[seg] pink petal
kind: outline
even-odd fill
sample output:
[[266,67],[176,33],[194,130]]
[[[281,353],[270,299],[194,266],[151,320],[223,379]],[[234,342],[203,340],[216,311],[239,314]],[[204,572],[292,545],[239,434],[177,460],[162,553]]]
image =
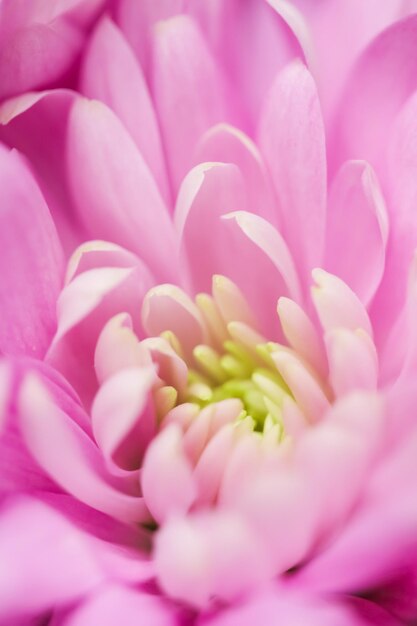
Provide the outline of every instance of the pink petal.
[[132,50],[115,24],[105,16],[95,28],[85,55],[81,78],[81,92],[88,97],[100,100],[110,107],[124,124],[130,135],[134,140],[146,163],[150,169],[164,198],[168,200],[168,191],[165,166],[157,120],[143,74]]
[[206,606],[212,597],[229,601],[254,588],[266,579],[270,573],[267,556],[256,536],[240,517],[230,513],[216,511],[211,514],[206,512],[184,518],[172,518],[158,533],[156,541],[155,558],[159,581],[165,592],[179,600],[185,601],[198,608]]
[[226,124],[218,124],[206,132],[202,137],[196,149],[194,160],[195,164],[206,162],[217,162],[232,163],[236,165],[242,173],[246,188],[248,209],[253,213],[263,216],[275,226],[279,227],[279,217],[270,181],[260,154],[257,147],[248,136],[238,129]]
[[178,622],[176,616],[177,611],[155,595],[148,594],[126,587],[113,584],[102,587],[98,592],[93,595],[83,604],[75,610],[65,622],[64,626],[91,626],[95,624],[102,626],[111,626],[120,621],[126,626],[138,626],[138,620],[147,626],[176,626]]
[[141,484],[145,501],[152,515],[157,522],[165,522],[171,515],[186,513],[194,501],[196,494],[196,488],[192,473],[191,467],[183,451],[181,432],[178,426],[171,424],[164,429],[151,443],[146,454],[141,475]]
[[100,333],[95,350],[94,359],[94,365],[97,378],[100,384],[121,370],[128,368],[133,368],[150,364],[151,360],[147,350],[142,347],[132,328],[132,318],[127,313],[120,313],[109,320]]
[[322,326],[325,331],[332,330],[338,328],[346,328],[354,331],[361,327],[372,339],[373,334],[370,320],[366,310],[361,301],[341,279],[320,269],[313,270],[313,277],[317,285],[312,288],[312,298]]
[[338,328],[326,334],[326,344],[330,371],[329,375],[332,388],[337,396],[343,395],[353,390],[375,390],[378,382],[378,357],[375,346],[370,338],[366,333]]
[[223,78],[213,59],[195,22],[185,15],[180,15],[157,24],[154,30],[152,83],[154,96],[157,106],[173,187],[177,189],[191,164],[195,147],[205,131],[217,122],[229,121],[228,104],[229,100]]
[[[0,54],[0,100],[37,87],[43,87],[57,79],[67,71],[81,49],[83,39],[79,29],[64,19],[46,20],[39,20],[39,16],[29,23],[21,25],[3,23],[4,14],[2,20]],[[8,6],[20,4],[6,0]],[[7,8],[3,2],[2,12]]]
[[188,356],[192,353],[192,349],[198,344],[205,343],[206,337],[202,317],[196,305],[181,289],[173,285],[159,285],[148,292],[144,300],[142,310],[142,317],[143,325],[149,335],[157,336],[165,331],[173,332]]
[[123,369],[109,378],[103,383],[95,397],[91,409],[92,425],[95,438],[106,459],[111,460],[124,469],[131,470],[138,468],[147,445],[155,433],[155,417],[152,408],[148,405],[151,388],[155,381],[156,375],[154,367],[149,367]]
[[295,302],[289,298],[281,297],[278,301],[278,314],[281,324],[283,332],[290,346],[304,359],[321,375],[325,375],[327,367],[326,358],[322,341],[313,323],[301,307]]
[[128,312],[131,316],[135,332],[141,333],[140,312],[143,297],[153,281],[143,264],[139,264],[135,267],[100,267],[89,270],[77,276],[61,292],[58,303],[58,330],[47,356],[48,361],[64,374],[88,405],[91,401],[97,387],[97,383],[94,367],[94,354],[99,334],[109,319],[121,312]]
[[278,75],[265,101],[260,120],[259,139],[261,150],[271,174],[280,209],[284,236],[297,263],[297,268],[305,281],[309,281],[309,271],[316,265],[320,265],[323,254],[326,200],[326,164],[324,134],[319,102],[314,81],[306,68],[300,62],[294,62]]
[[293,262],[284,241],[278,232],[261,217],[240,211],[229,215],[224,215],[235,210],[245,202],[243,180],[235,166],[223,164],[204,164],[192,169],[184,181],[178,197],[175,216],[176,225],[180,235],[182,248],[188,259],[191,279],[194,290],[209,292],[213,274],[221,274],[231,279],[241,290],[247,301],[256,304],[253,308],[268,336],[275,336],[277,331],[276,303],[279,296],[290,293],[295,298],[299,298],[299,285]]
[[142,0],[138,3],[137,0],[119,0],[116,6],[116,16],[117,22],[132,47],[146,74],[148,75],[151,65],[151,36],[157,22],[168,19],[178,14],[182,13],[187,0],[165,0],[162,2],[154,2],[154,0]]
[[28,157],[55,222],[66,253],[70,254],[76,246],[87,236],[81,226],[71,201],[66,179],[66,162],[62,155],[66,152],[67,123],[69,112],[76,94],[65,90],[54,90],[37,93],[29,93],[5,102],[0,107],[0,138],[11,146],[16,148]]
[[146,518],[147,514],[142,498],[125,493],[113,486],[111,477],[104,467],[102,456],[90,438],[60,409],[53,403],[35,375],[28,375],[23,383],[19,396],[20,425],[25,443],[36,460],[54,480],[75,497],[88,505],[125,522],[136,522]]
[[417,149],[413,140],[416,130],[417,96],[413,95],[406,103],[398,115],[390,134],[390,141],[388,147],[388,163],[387,182],[389,206],[393,207],[390,216],[391,223],[390,238],[387,254],[385,274],[372,311],[379,337],[382,344],[390,331],[394,321],[401,311],[406,297],[409,270],[417,245],[417,229],[415,219],[415,204],[417,197],[417,187],[414,175],[415,165],[417,161]]
[[[68,129],[68,168],[71,190],[80,219],[95,235],[121,244],[138,253],[154,272],[158,279],[176,278],[177,256],[174,233],[169,216],[150,171],[127,131],[111,110],[101,103],[80,98],[75,102],[70,117]],[[158,233],[158,247],[153,244],[155,231]]]
[[[385,130],[389,129],[400,108],[417,86],[416,60],[417,40],[417,15],[410,15],[406,19],[396,22],[376,37],[364,51],[355,65],[343,90],[337,114],[335,141],[331,148],[331,162],[339,166],[342,160],[357,158],[365,159],[377,167],[377,172],[382,173],[387,134]],[[371,21],[375,24],[373,14]]]
[[51,508],[34,499],[21,497],[9,500],[3,508],[0,520],[0,547],[2,555],[2,566],[0,572],[0,619],[5,624],[17,623],[17,615],[38,614],[59,604],[66,604],[91,591],[94,587],[102,582],[103,576],[91,550],[87,537]]
[[7,354],[27,354],[31,356],[41,357],[45,354],[56,327],[55,307],[63,276],[63,253],[47,205],[23,159],[15,151],[10,152],[0,145],[0,186],[2,190],[0,241],[0,266],[2,277],[0,288],[0,299],[2,303],[2,322],[0,330],[0,350]]
[[[326,255],[325,266],[329,271],[343,279],[360,298],[365,305],[369,304],[379,285],[384,271],[385,261],[385,250],[388,232],[388,219],[384,201],[376,178],[372,169],[367,163],[359,161],[350,161],[343,166],[334,180],[329,200],[329,208],[326,237]],[[350,226],[346,230],[347,220]]]

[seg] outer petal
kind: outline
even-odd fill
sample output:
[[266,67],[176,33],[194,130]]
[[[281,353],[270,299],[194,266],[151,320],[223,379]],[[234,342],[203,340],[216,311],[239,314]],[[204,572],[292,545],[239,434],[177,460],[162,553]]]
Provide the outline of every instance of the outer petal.
[[271,174],[280,207],[284,235],[297,262],[297,267],[305,281],[308,281],[308,272],[313,266],[321,264],[325,231],[326,189],[326,163],[324,133],[318,97],[313,79],[306,68],[297,61],[289,66],[279,74],[266,98],[260,120],[259,135],[261,150]]
[[102,626],[112,626],[121,620],[124,626],[136,626],[141,623],[147,626],[174,626],[178,625],[177,616],[178,611],[156,596],[139,592],[128,587],[113,585],[108,585],[95,594],[81,606],[64,622],[64,626],[91,626],[95,624]]
[[10,152],[0,145],[0,187],[2,191],[2,198],[0,214],[0,270],[2,277],[0,287],[0,298],[2,306],[2,322],[0,328],[0,350],[7,354],[26,354],[33,356],[42,357],[48,347],[56,326],[55,306],[63,275],[63,255],[54,225],[45,202],[33,178],[22,159],[14,152]]
[[[119,243],[140,254],[159,279],[176,279],[177,257],[174,233],[167,210],[146,164],[123,125],[107,107],[99,102],[80,99],[75,103],[70,116],[68,131],[68,159],[69,177],[73,198],[81,219],[94,235]],[[154,245],[156,232],[158,245]]]
[[417,86],[416,58],[417,44],[417,15],[414,14],[392,25],[375,38],[366,49],[356,63],[342,94],[337,117],[335,140],[331,148],[331,163],[338,166],[344,160],[352,158],[365,159],[380,171],[378,166],[383,165],[386,142],[386,133],[401,106]]
[[183,177],[191,165],[195,146],[204,132],[215,123],[229,120],[228,108],[231,96],[226,91],[224,80],[211,55],[195,22],[186,16],[182,15],[159,23],[155,28],[154,35],[153,66],[152,82],[154,96],[158,110],[173,187],[177,189]]
[[3,505],[0,520],[0,544],[2,556],[0,571],[0,618],[3,624],[17,623],[16,619],[18,615],[42,612],[58,604],[71,602],[88,592],[102,581],[103,576],[83,534],[52,509],[32,499],[16,498]]
[[345,281],[361,299],[365,305],[369,304],[381,280],[385,264],[385,249],[388,232],[387,212],[375,174],[367,163],[358,161],[350,161],[343,166],[333,183],[329,201],[326,238],[326,248],[325,267]]
[[117,27],[109,18],[105,17],[98,24],[91,38],[84,60],[81,79],[81,90],[87,97],[100,100],[106,104],[115,112],[126,127],[150,169],[164,198],[168,199],[168,191],[165,167],[158,125],[152,103],[142,71],[132,51]]

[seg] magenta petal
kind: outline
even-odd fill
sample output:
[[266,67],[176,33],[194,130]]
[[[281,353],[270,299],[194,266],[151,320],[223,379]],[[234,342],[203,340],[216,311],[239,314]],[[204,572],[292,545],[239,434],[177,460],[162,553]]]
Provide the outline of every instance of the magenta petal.
[[[343,279],[361,299],[365,305],[369,304],[381,280],[385,265],[385,249],[388,233],[388,216],[378,182],[372,169],[367,163],[359,161],[350,161],[343,166],[334,180],[329,200],[326,240],[326,255],[325,266],[329,271]],[[348,222],[350,228],[345,228]]]
[[282,218],[283,232],[305,284],[309,283],[309,271],[322,261],[325,230],[326,190],[326,166],[324,132],[319,102],[313,78],[305,67],[299,62],[294,62],[279,74],[266,98],[260,120],[259,133],[260,147],[271,174],[278,200]]
[[2,193],[0,216],[0,272],[2,276],[0,287],[0,298],[2,306],[2,322],[0,328],[0,351],[7,354],[26,354],[31,356],[42,357],[46,352],[56,327],[55,307],[63,276],[63,256],[61,246],[47,206],[35,182],[24,161],[19,155],[0,146],[0,186]]
[[150,169],[165,199],[169,198],[164,159],[158,125],[153,106],[141,68],[132,51],[117,27],[109,18],[105,17],[98,24],[92,36],[85,55],[81,79],[81,90],[87,97],[100,100],[106,104],[115,112],[126,127]]
[[[165,205],[147,165],[124,126],[110,109],[102,103],[81,98],[75,102],[70,117],[68,131],[68,163],[71,191],[80,217],[85,225],[95,236],[123,245],[137,253],[147,263],[158,279],[177,280],[177,255],[174,231]],[[154,237],[157,232],[158,246],[154,245]]]

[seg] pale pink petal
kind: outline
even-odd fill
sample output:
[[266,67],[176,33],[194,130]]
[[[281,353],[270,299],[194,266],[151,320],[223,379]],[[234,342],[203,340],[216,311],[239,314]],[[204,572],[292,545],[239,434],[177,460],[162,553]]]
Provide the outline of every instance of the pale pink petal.
[[324,265],[329,271],[343,279],[367,306],[371,301],[380,283],[385,268],[385,250],[388,232],[388,219],[384,201],[375,175],[372,169],[367,163],[359,161],[350,161],[343,166],[334,181],[329,199],[326,239],[326,253]]
[[270,564],[262,545],[256,536],[240,517],[228,512],[198,513],[187,518],[172,518],[159,532],[156,539],[155,559],[158,577],[163,589],[176,599],[185,601],[198,608],[207,606],[212,597],[229,601],[254,588],[270,576]]
[[243,4],[238,0],[227,1],[217,0],[209,2],[189,2],[188,10],[198,21],[212,47],[225,66],[237,92],[241,94],[245,110],[248,115],[248,128],[256,121],[263,98],[270,86],[277,72],[293,59],[304,57],[302,46],[306,38],[301,24],[302,18],[293,7],[283,6],[284,2],[248,0]]
[[137,333],[141,334],[140,309],[144,295],[153,282],[146,268],[141,264],[134,267],[100,267],[89,270],[77,276],[61,292],[58,303],[58,330],[47,356],[47,360],[66,376],[85,402],[89,404],[97,388],[97,381],[94,369],[94,354],[99,335],[105,324],[115,315],[121,312],[130,313],[133,324],[133,329]]
[[306,68],[300,62],[294,62],[279,74],[266,98],[260,120],[259,137],[261,150],[271,174],[280,209],[284,234],[302,277],[306,283],[309,278],[309,271],[322,261],[325,231],[326,189],[326,167],[324,133],[318,97],[313,79]]
[[[413,14],[406,18],[391,25],[374,39],[358,59],[343,90],[337,113],[336,131],[331,149],[331,163],[338,166],[346,159],[365,159],[375,167],[378,174],[383,173],[383,166],[387,136],[387,132],[402,105],[417,87],[416,59],[417,43],[417,15]],[[374,25],[373,10],[370,14]],[[378,2],[377,14],[381,10]]]
[[205,333],[203,321],[200,312],[192,300],[179,288],[174,285],[160,285],[151,289],[145,296],[142,309],[142,321],[145,329],[149,335],[158,335],[166,331],[172,331],[178,339],[186,354],[190,354],[195,346],[205,342]]
[[378,382],[378,357],[376,349],[371,339],[366,333],[339,328],[333,330],[326,334],[325,338],[329,365],[329,379],[336,396],[340,396],[355,390],[375,390]]
[[317,371],[321,375],[325,375],[327,368],[326,358],[322,340],[317,331],[313,323],[303,309],[295,302],[289,298],[281,297],[278,301],[278,305],[277,309],[283,332],[290,346]]
[[95,28],[85,55],[81,78],[81,92],[88,97],[100,100],[106,104],[115,112],[126,127],[150,169],[164,198],[168,201],[168,190],[164,160],[158,126],[153,106],[143,74],[133,52],[118,28],[108,17],[104,17]]
[[227,93],[223,78],[195,22],[184,14],[158,23],[154,28],[152,86],[158,112],[173,186],[177,189],[192,163],[194,150],[203,133],[216,123],[230,120],[229,109],[230,97]]
[[417,95],[413,94],[399,113],[390,133],[387,158],[388,166],[386,182],[388,190],[388,207],[391,207],[390,222],[390,239],[387,251],[386,268],[383,280],[372,309],[372,315],[375,319],[375,324],[381,344],[383,344],[392,327],[393,323],[403,307],[407,292],[407,281],[409,270],[417,245],[417,230],[415,218],[415,205],[417,197],[417,187],[414,173],[417,162],[417,147],[413,139],[417,130],[416,120],[417,110]]
[[298,467],[304,474],[310,489],[314,490],[314,494],[321,530],[329,530],[333,525],[342,521],[350,511],[361,492],[365,479],[377,452],[384,423],[384,409],[379,397],[374,394],[357,392],[346,397],[335,404],[319,426],[311,430],[299,441],[296,451]]
[[171,515],[186,513],[193,503],[196,495],[196,486],[192,474],[192,470],[183,450],[181,433],[178,426],[170,424],[152,441],[146,453],[141,476],[141,485],[145,501],[154,519],[158,522],[165,522]]
[[[15,27],[7,28],[7,24],[3,23],[0,32],[1,37],[0,54],[0,100],[39,87],[43,87],[57,79],[66,72],[81,50],[83,38],[79,29],[68,21],[61,19],[56,19],[50,22],[35,21]],[[6,2],[9,6],[18,3],[7,0],[1,7],[3,13]],[[2,21],[4,16],[0,15]]]
[[0,186],[2,193],[0,220],[0,269],[2,277],[0,288],[0,297],[2,304],[2,322],[0,328],[0,351],[6,354],[16,354],[43,357],[48,347],[56,328],[56,301],[63,279],[63,256],[61,246],[50,213],[43,197],[24,160],[14,151],[9,152],[6,148],[0,145]]
[[146,349],[142,348],[140,343],[132,328],[132,318],[126,313],[120,313],[109,320],[100,333],[95,350],[94,359],[94,365],[97,378],[100,384],[121,370],[128,368],[138,367],[150,364],[151,360],[150,356]]
[[[112,111],[101,103],[80,98],[75,103],[71,112],[68,128],[68,169],[71,191],[80,219],[94,235],[120,244],[138,253],[159,279],[176,279],[177,255],[173,229],[168,213],[147,165],[125,128]],[[158,246],[153,244],[156,231],[158,240]]]
[[166,339],[159,337],[150,337],[143,340],[140,345],[142,349],[146,350],[157,367],[158,376],[167,384],[175,388],[180,394],[186,389],[188,380],[188,369],[186,363],[175,351]]
[[138,591],[131,588],[113,584],[102,587],[99,591],[90,597],[85,603],[80,606],[63,622],[63,626],[91,626],[95,624],[102,626],[114,626],[114,624],[122,622],[124,626],[138,626],[142,624],[148,626],[176,626],[178,623],[176,615],[178,611],[156,596]]
[[325,331],[332,330],[338,328],[346,328],[354,331],[361,327],[372,339],[373,334],[370,319],[364,306],[357,296],[342,280],[335,276],[320,269],[313,270],[313,277],[316,284],[312,289],[312,298],[322,326]]
[[248,136],[235,127],[225,124],[218,124],[206,132],[202,137],[196,149],[194,159],[195,164],[206,162],[217,162],[232,163],[238,166],[243,176],[246,188],[248,210],[263,217],[279,228],[279,216],[271,184],[259,151],[257,147]]
[[[125,522],[136,522],[147,518],[147,513],[142,498],[123,492],[111,484],[114,482],[104,466],[103,459],[98,449],[88,435],[84,432],[56,405],[52,401],[38,379],[33,375],[28,375],[22,384],[18,400],[19,404],[20,426],[25,443],[34,457],[50,476],[67,491],[86,504]],[[122,482],[119,486],[129,487]]]
[[104,267],[130,268],[143,265],[139,258],[134,254],[118,245],[106,241],[93,240],[84,243],[77,247],[69,259],[67,267],[65,282],[67,284],[71,282],[75,277],[89,270]]
[[114,462],[124,469],[131,470],[139,467],[147,445],[155,433],[156,428],[154,412],[149,404],[149,395],[156,378],[156,372],[152,366],[145,367],[134,367],[123,369],[107,379],[101,386],[94,399],[91,410],[92,425],[95,438],[106,459]]
[[331,406],[328,398],[321,383],[314,372],[296,355],[286,350],[278,350],[271,353],[271,357],[284,380],[290,389],[301,411],[312,424],[321,419],[326,410]]

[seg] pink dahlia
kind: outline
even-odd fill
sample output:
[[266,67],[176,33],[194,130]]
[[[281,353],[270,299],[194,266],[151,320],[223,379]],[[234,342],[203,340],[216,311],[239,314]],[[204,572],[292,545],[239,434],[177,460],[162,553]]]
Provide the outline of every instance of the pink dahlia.
[[133,0],[22,3],[0,2],[0,94],[0,220],[0,306],[0,508],[0,624],[65,626],[250,626],[354,626],[414,624],[417,618],[417,335],[415,329],[417,298],[417,177],[417,19],[413,3],[398,0],[334,2],[231,0],[218,2]]

